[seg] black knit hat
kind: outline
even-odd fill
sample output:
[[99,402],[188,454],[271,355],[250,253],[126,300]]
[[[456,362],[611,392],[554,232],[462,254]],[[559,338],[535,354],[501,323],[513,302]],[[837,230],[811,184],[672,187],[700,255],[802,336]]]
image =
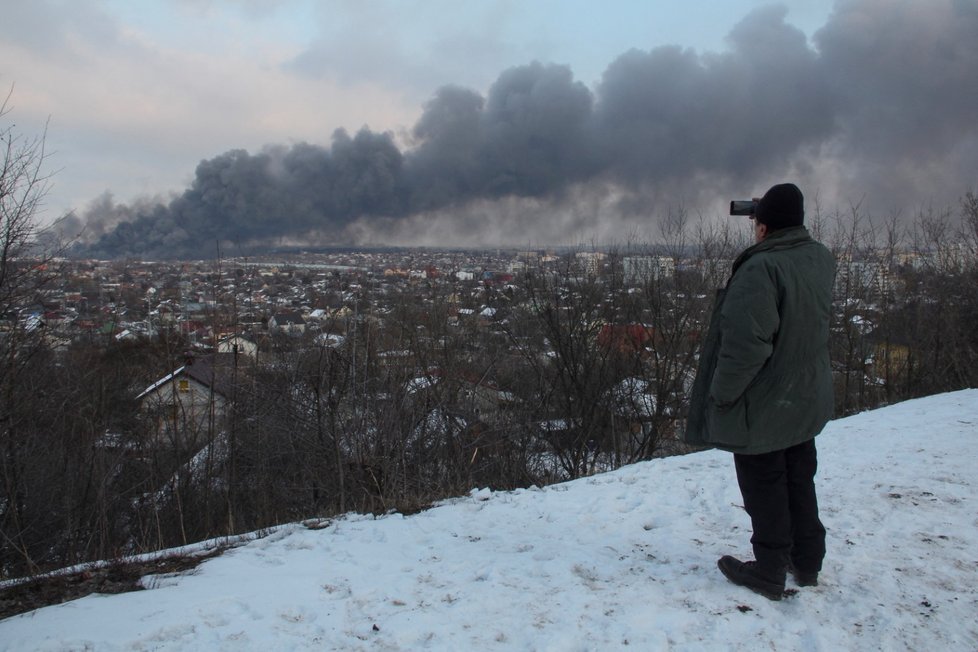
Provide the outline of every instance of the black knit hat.
[[771,187],[760,200],[755,210],[755,219],[759,222],[766,225],[769,230],[773,230],[802,225],[804,220],[804,200],[801,191],[793,183],[783,183]]

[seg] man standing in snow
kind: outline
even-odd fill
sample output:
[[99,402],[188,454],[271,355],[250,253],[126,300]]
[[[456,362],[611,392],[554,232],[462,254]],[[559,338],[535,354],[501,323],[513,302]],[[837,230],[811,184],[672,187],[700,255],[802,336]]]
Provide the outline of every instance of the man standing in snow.
[[819,519],[814,479],[817,464],[814,439],[832,415],[834,399],[828,345],[835,261],[828,249],[814,240],[804,226],[803,194],[794,184],[775,185],[754,204],[753,225],[756,242],[737,257],[725,289],[719,292],[693,387],[686,436],[687,443],[715,447],[732,452],[745,508],[752,521],[754,561],[743,562],[728,555],[721,558],[717,565],[729,580],[778,601],[782,596],[789,567],[800,586],[815,585],[825,552],[825,530]]

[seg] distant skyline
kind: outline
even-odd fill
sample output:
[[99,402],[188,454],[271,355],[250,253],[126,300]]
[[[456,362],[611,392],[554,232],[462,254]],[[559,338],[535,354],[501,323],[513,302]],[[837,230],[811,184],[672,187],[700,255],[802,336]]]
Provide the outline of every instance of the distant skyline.
[[[47,123],[48,167],[55,173],[44,219],[74,210],[81,216],[106,191],[121,205],[152,199],[165,203],[193,183],[198,164],[239,148],[255,155],[268,145],[290,147],[303,142],[329,149],[334,130],[388,132],[405,155],[419,145],[416,126],[441,88],[460,87],[485,97],[505,72],[537,62],[569,68],[573,82],[589,88],[599,111],[610,86],[605,74],[631,50],[652,79],[669,82],[645,91],[689,102],[670,119],[705,120],[699,125],[656,124],[664,147],[677,147],[669,156],[703,156],[683,163],[682,177],[663,185],[658,178],[634,183],[661,199],[667,187],[676,191],[670,202],[713,215],[722,211],[725,195],[715,204],[702,199],[714,192],[757,193],[788,175],[806,184],[807,195],[835,204],[863,203],[880,212],[931,204],[949,206],[974,185],[978,153],[977,112],[978,4],[972,0],[799,0],[777,3],[731,2],[568,1],[434,0],[399,1],[229,0],[4,0],[0,28],[0,88],[12,91],[9,117],[23,134],[39,134]],[[772,157],[741,164],[744,147],[725,148],[745,124],[739,114],[766,111],[772,134],[808,133]],[[766,71],[743,72],[759,62],[764,66],[798,66],[798,88],[786,87],[767,98],[768,108],[752,106],[753,98],[724,93],[716,81],[757,78]],[[576,181],[559,192],[584,193],[601,214],[607,205]],[[711,131],[716,154],[703,144],[674,142]],[[726,175],[698,162],[727,156]],[[704,80],[682,76],[683,69],[708,75]],[[609,220],[612,229],[627,228],[627,221]],[[581,235],[608,233],[583,227]],[[803,79],[813,69],[818,85]],[[786,97],[783,114],[773,105]],[[668,58],[662,46],[678,46]],[[724,113],[733,116],[724,132]]]

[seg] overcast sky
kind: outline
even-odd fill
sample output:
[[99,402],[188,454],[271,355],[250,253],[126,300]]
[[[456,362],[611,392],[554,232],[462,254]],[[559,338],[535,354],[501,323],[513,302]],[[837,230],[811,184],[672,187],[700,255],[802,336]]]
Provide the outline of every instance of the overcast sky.
[[[105,190],[124,203],[183,192],[194,181],[197,164],[237,148],[256,153],[265,146],[307,143],[330,148],[335,130],[388,132],[405,155],[418,146],[418,127],[440,89],[456,86],[486,98],[509,70],[538,62],[568,71],[574,85],[588,88],[596,114],[613,103],[614,91],[650,83],[645,93],[678,98],[679,107],[656,117],[678,171],[672,172],[677,198],[704,212],[722,212],[727,196],[706,204],[696,190],[705,178],[725,177],[715,190],[749,196],[791,175],[812,196],[837,205],[863,201],[881,213],[901,208],[906,202],[952,204],[976,183],[978,92],[978,1],[963,0],[794,0],[773,5],[741,1],[423,0],[0,0],[0,87],[13,90],[9,118],[25,133],[38,132],[48,119],[49,166],[56,173],[46,216],[74,209],[80,213]],[[743,146],[731,146],[732,130],[751,130],[739,113],[756,115],[774,138],[793,141],[779,152],[761,142],[751,163]],[[769,94],[723,92],[723,79],[735,84],[745,67],[772,66],[780,87]],[[596,176],[640,187],[633,171],[609,170],[607,162],[596,162],[586,171],[572,171],[573,190]],[[702,161],[713,156],[727,166],[718,171]],[[662,161],[632,160],[655,171]],[[553,188],[517,192],[537,198]],[[642,144],[656,150],[661,142],[647,138]]]

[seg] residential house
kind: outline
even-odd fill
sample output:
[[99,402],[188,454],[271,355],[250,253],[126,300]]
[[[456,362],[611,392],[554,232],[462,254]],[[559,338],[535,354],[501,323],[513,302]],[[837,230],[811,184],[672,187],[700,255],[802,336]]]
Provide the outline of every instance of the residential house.
[[245,356],[252,360],[256,360],[258,353],[258,345],[252,338],[239,334],[233,334],[220,339],[218,343],[217,352],[220,354],[228,354],[232,355]]
[[604,349],[614,351],[622,355],[630,355],[644,352],[647,346],[655,340],[655,331],[652,327],[642,324],[603,324],[598,334],[597,341]]
[[227,359],[225,355],[196,358],[191,354],[187,354],[184,365],[171,372],[148,387],[137,397],[142,411],[155,419],[155,443],[159,445],[170,445],[183,452],[196,450],[219,433],[222,429],[230,396],[228,366],[219,362]]
[[300,335],[304,333],[306,329],[306,322],[301,313],[294,311],[284,311],[276,313],[269,319],[268,326],[269,332],[274,333],[281,333],[291,335]]
[[470,420],[495,420],[518,400],[513,394],[500,388],[490,379],[466,372],[446,373],[438,368],[409,382],[407,388],[408,394],[416,401],[425,401]]

